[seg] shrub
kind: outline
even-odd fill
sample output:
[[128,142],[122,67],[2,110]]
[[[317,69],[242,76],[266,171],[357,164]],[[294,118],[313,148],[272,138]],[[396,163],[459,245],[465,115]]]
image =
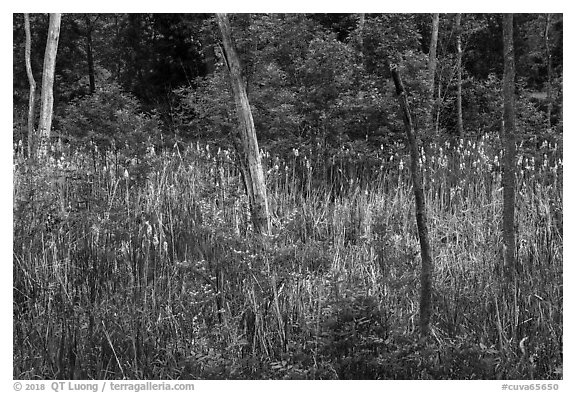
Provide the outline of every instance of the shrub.
[[57,119],[61,133],[70,144],[85,147],[88,141],[94,144],[102,151],[111,150],[126,157],[142,157],[152,144],[157,144],[159,140],[160,122],[155,114],[150,115],[142,112],[136,98],[125,92],[116,84],[110,84],[99,88],[96,92],[73,101],[67,106],[62,116]]

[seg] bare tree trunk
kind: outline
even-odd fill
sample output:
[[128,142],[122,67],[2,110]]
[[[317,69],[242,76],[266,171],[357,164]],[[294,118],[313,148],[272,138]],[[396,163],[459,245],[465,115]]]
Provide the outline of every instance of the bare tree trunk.
[[432,31],[430,45],[428,65],[429,89],[429,100],[430,110],[428,114],[427,119],[426,126],[432,130],[434,123],[434,111],[435,107],[434,102],[434,87],[435,77],[437,65],[437,54],[436,56],[437,48],[439,25],[439,15],[440,14],[436,13],[432,15]]
[[437,91],[437,102],[439,103],[437,107],[436,108],[436,115],[434,121],[434,125],[435,131],[438,136],[439,132],[439,128],[440,116],[441,111],[440,104],[442,101],[442,82],[441,75],[440,73],[437,83],[438,84]]
[[46,155],[50,137],[53,108],[53,86],[57,51],[60,31],[61,13],[52,13],[50,15],[48,36],[47,41],[44,59],[41,99],[41,106],[39,128],[39,142],[38,158],[43,159]]
[[549,31],[552,19],[552,14],[546,14],[545,37],[545,49],[547,65],[547,121],[547,125],[550,129],[552,125],[551,117],[552,109],[552,61],[550,48],[549,41]]
[[502,182],[503,184],[503,225],[504,257],[505,271],[512,274],[515,270],[516,266],[515,221],[515,149],[515,101],[514,90],[515,86],[514,82],[515,74],[513,36],[513,14],[504,14],[503,29],[504,57],[503,96],[504,105],[503,120],[503,136],[504,152]]
[[464,135],[463,123],[462,110],[462,57],[461,34],[461,18],[462,14],[458,13],[456,16],[456,31],[457,53],[457,119],[457,132],[459,137],[462,138]]
[[27,130],[28,128],[28,157],[33,157],[35,152],[34,145],[35,131],[34,127],[35,119],[35,101],[36,83],[33,74],[31,64],[31,35],[29,14],[25,13],[24,16],[24,23],[26,39],[25,46],[25,58],[26,70],[30,87],[29,98],[28,121]]
[[250,184],[249,185],[252,189],[253,200],[251,204],[252,219],[256,233],[268,234],[271,233],[271,226],[269,216],[266,188],[257,138],[253,120],[251,110],[242,75],[240,62],[232,40],[230,23],[226,14],[216,14],[217,21],[222,34],[225,56],[228,66],[240,127],[239,127],[243,150],[243,154],[247,161]]
[[420,310],[420,330],[423,337],[429,334],[432,311],[432,292],[433,264],[427,224],[425,201],[419,164],[420,160],[419,155],[418,143],[414,130],[409,107],[404,87],[396,66],[392,66],[391,70],[395,85],[396,91],[402,114],[411,157],[411,171],[415,200],[415,205],[416,219],[420,244],[422,262],[421,277]]

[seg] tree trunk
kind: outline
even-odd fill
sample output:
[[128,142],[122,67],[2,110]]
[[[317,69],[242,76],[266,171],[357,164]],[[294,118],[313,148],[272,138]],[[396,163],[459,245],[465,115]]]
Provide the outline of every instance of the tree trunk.
[[120,35],[121,33],[121,27],[118,14],[114,14],[114,29],[115,33],[113,42],[115,57],[115,63],[114,70],[116,81],[120,81],[121,77],[121,71],[122,57],[120,48],[121,44],[120,45],[121,39]]
[[86,47],[88,68],[89,84],[91,94],[96,91],[95,80],[95,75],[93,55],[92,35],[93,27],[90,17],[87,15],[85,16],[86,28]]
[[436,135],[440,134],[439,133],[439,126],[441,110],[440,109],[440,104],[442,101],[442,82],[441,73],[437,81],[438,86],[437,89],[437,96],[436,98],[438,103],[439,103],[436,109],[436,115],[434,121],[434,127]]
[[504,107],[503,118],[503,143],[504,152],[502,182],[503,184],[503,225],[504,257],[505,271],[512,274],[516,267],[515,222],[515,139],[515,107],[514,84],[515,72],[513,38],[513,14],[504,14],[503,29],[504,59],[503,94]]
[[28,157],[33,157],[35,152],[34,148],[35,128],[34,130],[35,116],[35,101],[36,83],[33,74],[31,64],[31,36],[29,14],[25,13],[24,16],[24,23],[26,39],[25,46],[25,58],[26,70],[30,87],[29,97],[28,120],[27,128],[28,130]]
[[50,15],[48,36],[47,41],[44,59],[41,99],[41,106],[39,128],[39,143],[38,158],[43,159],[46,155],[50,137],[51,129],[53,106],[53,86],[57,51],[60,31],[61,13],[52,13]]
[[430,45],[428,65],[429,89],[429,100],[430,110],[427,117],[426,127],[429,128],[429,131],[433,129],[434,121],[434,111],[435,107],[434,102],[434,87],[435,77],[437,65],[437,54],[436,56],[437,48],[439,25],[439,15],[440,14],[436,13],[432,15],[432,31]]
[[402,114],[411,157],[411,173],[415,198],[415,204],[416,220],[420,245],[422,262],[421,277],[420,310],[420,330],[423,337],[428,335],[430,328],[430,322],[432,311],[432,291],[433,265],[432,256],[427,225],[427,221],[424,195],[419,164],[420,160],[419,155],[418,142],[414,130],[409,107],[402,81],[396,66],[392,66],[391,70],[395,85],[396,91]]
[[239,128],[243,151],[240,153],[244,156],[248,166],[247,171],[249,175],[247,177],[251,184],[247,184],[252,190],[253,200],[251,200],[251,207],[252,219],[255,231],[262,234],[267,234],[271,233],[265,181],[254,123],[244,82],[242,75],[240,62],[234,46],[232,40],[230,23],[226,14],[216,14],[216,16],[223,40],[225,58],[227,63],[240,126]]
[[549,31],[551,23],[552,18],[552,14],[546,14],[545,37],[545,50],[547,65],[547,125],[550,130],[552,123],[551,119],[552,107],[552,61],[550,48],[549,41]]
[[461,14],[459,12],[456,16],[456,32],[457,54],[457,103],[457,132],[459,137],[463,139],[464,133],[463,125],[462,108],[462,58],[461,35]]
[[359,41],[360,55],[361,63],[363,67],[365,67],[364,62],[365,64],[364,55],[364,38],[363,40],[364,35],[365,15],[365,13],[360,13],[359,15],[358,30]]
[[212,39],[209,35],[205,40],[206,44],[204,46],[204,63],[207,76],[214,73],[216,69],[216,56],[214,48],[214,44]]

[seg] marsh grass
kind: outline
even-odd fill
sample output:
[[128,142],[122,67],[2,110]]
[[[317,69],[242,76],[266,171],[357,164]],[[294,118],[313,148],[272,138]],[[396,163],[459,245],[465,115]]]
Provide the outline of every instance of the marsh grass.
[[423,342],[418,337],[419,247],[415,228],[411,185],[406,156],[381,152],[367,165],[348,165],[350,156],[333,158],[328,170],[324,156],[295,151],[286,160],[264,154],[274,234],[261,240],[252,235],[247,198],[231,153],[197,145],[147,156],[142,160],[123,161],[107,154],[65,153],[39,168],[17,156],[14,160],[14,317],[14,379],[345,379],[555,379],[562,378],[563,303],[562,280],[562,148],[549,141],[519,153],[517,206],[519,271],[513,281],[504,279],[502,269],[500,154],[497,141],[486,138],[457,144],[430,144],[422,152],[427,209],[434,260],[434,315],[430,340]]

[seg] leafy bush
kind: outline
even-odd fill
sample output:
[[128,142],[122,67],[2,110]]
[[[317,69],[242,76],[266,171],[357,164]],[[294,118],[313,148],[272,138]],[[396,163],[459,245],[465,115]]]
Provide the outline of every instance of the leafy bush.
[[62,134],[72,145],[80,147],[87,146],[87,142],[93,143],[102,151],[111,150],[122,153],[125,157],[142,157],[150,146],[159,142],[160,122],[155,114],[150,115],[141,112],[137,99],[124,91],[116,84],[109,84],[98,89],[94,94],[88,95],[73,101],[66,107],[64,114],[57,119]]

